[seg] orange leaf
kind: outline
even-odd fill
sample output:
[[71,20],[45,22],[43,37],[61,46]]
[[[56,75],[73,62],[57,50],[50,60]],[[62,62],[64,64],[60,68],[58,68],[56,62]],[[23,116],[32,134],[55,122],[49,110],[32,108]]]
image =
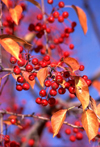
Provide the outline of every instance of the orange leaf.
[[20,46],[13,40],[9,38],[6,38],[1,40],[0,38],[0,43],[7,52],[8,52],[17,59],[20,60],[19,58]]
[[19,5],[16,6],[16,7],[12,9],[11,7],[9,10],[10,14],[13,20],[16,24],[17,26],[19,22],[19,21],[22,11],[22,7]]
[[90,97],[91,107],[94,112],[97,113],[97,109],[96,102],[92,97]]
[[90,99],[88,85],[87,84],[83,78],[76,76],[75,79],[75,89],[76,95],[79,100],[82,104],[83,108],[83,110],[86,109],[89,104],[89,97]]
[[88,29],[87,24],[87,18],[85,13],[80,7],[73,5],[72,6],[72,7],[76,12],[79,19],[80,24],[83,30],[84,34],[86,34]]
[[100,103],[99,105],[98,103],[97,108],[96,114],[100,117]]
[[71,57],[66,57],[68,58],[64,58],[63,61],[65,63],[72,68],[73,72],[74,71],[78,70],[80,66],[77,60]]
[[54,113],[51,118],[51,123],[53,130],[53,137],[54,137],[58,134],[61,127],[66,117],[66,115],[67,109],[63,109],[61,110],[60,110]]
[[98,90],[98,91],[100,95],[100,81],[95,80],[94,82],[93,80],[92,86]]
[[44,67],[46,68],[42,68],[38,71],[37,76],[37,77],[39,81],[41,86],[43,87],[44,86],[44,82],[48,74],[48,67]]
[[39,3],[35,0],[26,0],[32,3],[41,10],[41,7]]
[[97,135],[99,127],[99,123],[97,117],[94,112],[88,109],[88,110],[83,112],[82,117],[82,123],[83,127],[85,130],[89,139],[89,142],[91,140]]
[[35,80],[31,81],[29,79],[29,75],[31,74],[25,71],[21,71],[23,76],[26,81],[30,84],[31,88],[34,88],[35,82]]
[[10,0],[2,0],[3,3],[8,7],[9,7],[8,2]]

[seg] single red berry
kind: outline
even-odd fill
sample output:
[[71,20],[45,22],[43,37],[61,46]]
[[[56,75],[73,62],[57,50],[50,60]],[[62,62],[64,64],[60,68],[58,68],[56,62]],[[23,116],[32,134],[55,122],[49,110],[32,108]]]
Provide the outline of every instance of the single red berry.
[[21,140],[22,144],[23,143],[26,141],[26,137],[22,137]]
[[56,10],[53,14],[54,19],[55,18],[58,18],[59,16],[59,12],[57,11]]
[[8,1],[8,6],[10,7],[14,6],[13,5],[12,1]]
[[67,51],[65,52],[63,53],[65,54],[63,54],[65,58],[69,56],[69,52]]
[[56,90],[57,88],[58,90],[59,84],[55,82],[54,82],[51,84],[52,89]]
[[29,75],[29,80],[32,81],[35,79],[34,75],[32,74]]
[[80,132],[79,131],[76,135],[76,139],[78,140],[82,140],[83,138],[83,134]]
[[58,83],[62,83],[63,81],[63,77],[61,75],[57,75],[56,78],[56,82]]
[[38,59],[37,58],[33,58],[32,60],[32,64],[35,65],[39,64],[38,63]]
[[71,99],[75,98],[75,94],[71,94],[70,92],[69,96]]
[[48,0],[48,4],[53,4],[53,0]]
[[74,49],[74,45],[72,44],[70,44],[69,47],[71,50]]
[[58,20],[61,24],[64,20],[63,16],[59,16],[58,19]]
[[37,97],[35,101],[37,104],[41,104],[42,103],[42,99],[38,97],[38,99]]
[[60,41],[56,38],[53,40],[55,44],[58,44],[59,42]]
[[22,83],[24,82],[24,78],[22,76],[18,76],[17,78],[17,82]]
[[50,56],[49,55],[45,55],[47,56],[43,56],[45,57],[43,58],[45,61],[49,61],[50,60]]
[[41,65],[42,69],[43,68],[47,66],[47,62],[45,60]]
[[66,89],[68,89],[70,85],[70,83],[69,82],[65,82],[64,85]]
[[17,75],[20,74],[21,71],[19,67],[18,66],[15,66],[14,70],[13,68],[13,72]]
[[82,71],[84,70],[84,65],[80,65],[79,70]]
[[35,25],[35,31],[39,32],[41,29],[41,27],[37,25],[36,27]]
[[70,86],[75,86],[75,80],[68,80],[68,81],[70,84]]
[[68,127],[65,131],[66,134],[69,135],[71,134],[71,131]]
[[16,142],[15,141],[11,141],[10,143],[10,147],[16,147]]
[[22,53],[23,49],[22,45],[21,47],[20,45],[20,53]]
[[66,91],[66,89],[62,87],[58,89],[58,93],[60,94],[64,94]]
[[87,81],[88,77],[87,75],[83,75],[82,77],[85,81],[86,79]]
[[63,43],[64,39],[61,37],[59,38],[58,39],[59,43]]
[[74,133],[78,133],[80,131],[76,128],[74,128],[73,131]]
[[24,83],[23,86],[24,91],[25,90],[29,90],[30,87],[28,83]]
[[31,64],[27,64],[25,68],[26,68],[26,71],[31,72],[33,70],[33,66]]
[[40,90],[39,94],[41,97],[45,97],[46,96],[46,92],[43,88],[42,90]]
[[65,12],[62,13],[63,18],[67,18],[69,15],[69,13],[65,11]]
[[35,142],[33,139],[29,139],[28,144],[29,146],[33,146]]
[[19,59],[21,60],[16,63],[21,67],[25,65],[25,60],[23,59]]
[[50,28],[46,28],[46,32],[49,34],[51,31],[51,29]]
[[65,33],[65,37],[68,38],[69,37],[69,33]]
[[51,81],[50,80],[46,80],[48,81],[44,81],[46,82],[44,83],[46,87],[50,87],[51,85]]
[[64,79],[65,78],[69,78],[70,74],[68,71],[65,71],[63,74]]
[[30,25],[29,23],[28,30],[32,32],[33,30],[34,32],[35,28],[34,24],[31,23]]
[[41,102],[43,106],[47,106],[48,105],[48,101],[46,99],[42,99],[42,102]]
[[92,83],[93,82],[89,79],[87,79],[86,82],[89,87]]
[[55,47],[55,45],[54,44],[50,44],[50,49],[54,49]]
[[60,1],[58,5],[60,8],[63,8],[65,5],[63,1]]
[[35,78],[37,75],[37,73],[35,72],[31,73],[34,75]]
[[76,120],[75,125],[80,126],[80,122],[78,120],[77,122]]
[[11,57],[10,60],[11,63],[14,64],[18,61],[17,60],[15,57]]
[[43,49],[40,51],[42,55],[44,55],[46,51]]
[[69,88],[69,92],[72,94],[76,93],[75,92],[75,88],[71,86]]
[[13,118],[10,120],[11,124],[15,124],[16,123],[16,119]]
[[50,22],[48,23],[53,23],[54,21],[54,17],[53,16],[49,16],[48,21]]
[[76,22],[72,22],[71,25],[72,28],[76,27],[77,23]]
[[4,21],[3,24],[4,27],[8,27],[9,25],[10,24],[6,21]]
[[43,24],[42,27],[43,30],[46,30],[46,24]]
[[48,102],[50,105],[54,105],[56,102],[55,98],[49,98]]
[[[40,68],[40,64],[39,66],[38,64],[34,66],[34,69],[39,70]],[[36,73],[35,73],[36,75],[38,74]]]
[[57,64],[53,62],[49,65],[52,67],[56,67],[57,65]]
[[52,96],[56,96],[57,95],[57,91],[53,89],[50,90],[50,95]]
[[42,20],[43,18],[42,14],[38,14],[37,17],[38,20]]
[[74,135],[71,135],[69,139],[70,139],[71,142],[75,142],[76,139]]

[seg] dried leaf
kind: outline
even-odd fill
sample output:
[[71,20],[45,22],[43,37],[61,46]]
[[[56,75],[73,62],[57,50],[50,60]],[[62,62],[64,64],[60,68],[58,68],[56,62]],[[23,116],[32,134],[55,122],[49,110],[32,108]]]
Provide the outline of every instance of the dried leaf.
[[85,130],[89,139],[89,142],[91,140],[97,135],[99,127],[99,123],[97,117],[94,112],[88,109],[88,110],[83,112],[82,117],[82,123],[83,127]]
[[54,113],[51,118],[51,123],[53,130],[53,137],[54,137],[58,134],[61,127],[66,117],[66,115],[67,109],[63,109],[61,110],[60,110]]
[[32,3],[38,8],[41,10],[41,7],[39,3],[35,0],[26,0]]
[[20,46],[13,40],[10,38],[6,38],[1,40],[0,38],[0,43],[7,52],[8,52],[17,59],[20,60],[19,57],[20,50]]
[[99,105],[98,103],[97,108],[96,114],[100,117],[100,103]]
[[10,0],[2,0],[2,1],[9,9],[8,1]]
[[21,43],[21,44],[26,46],[26,48],[31,48],[33,46],[24,40],[16,36],[12,35],[2,34],[4,35],[0,35],[0,39],[4,39],[7,38],[5,39],[9,38],[12,39],[16,42]]
[[89,97],[90,99],[88,85],[87,84],[83,78],[76,76],[75,79],[75,89],[76,95],[79,100],[82,104],[83,108],[83,110],[85,110],[89,104]]
[[10,8],[9,10],[11,17],[16,24],[17,25],[18,25],[20,18],[20,17],[22,13],[22,7],[19,5],[18,5],[14,8]]
[[100,81],[95,80],[94,82],[93,80],[92,86],[98,90],[98,91],[100,95]]
[[30,84],[31,88],[34,88],[35,82],[35,80],[31,81],[29,79],[29,75],[31,74],[25,71],[21,71],[23,76],[26,81]]
[[41,86],[43,87],[44,86],[44,82],[47,77],[48,73],[48,67],[44,67],[46,68],[42,68],[38,71],[37,76],[37,77],[39,81]]
[[90,96],[90,100],[91,104],[90,102],[92,110],[96,113],[97,113],[96,101],[91,97]]
[[64,58],[63,61],[65,63],[72,68],[73,72],[74,71],[78,70],[80,66],[77,60],[71,57],[66,57],[68,58]]
[[27,34],[26,35],[24,38],[24,40],[30,43],[32,42],[36,35],[36,34],[32,32]]
[[85,13],[80,7],[73,5],[72,6],[72,7],[76,12],[79,19],[80,24],[83,30],[84,34],[86,34],[88,29],[87,24],[87,18]]

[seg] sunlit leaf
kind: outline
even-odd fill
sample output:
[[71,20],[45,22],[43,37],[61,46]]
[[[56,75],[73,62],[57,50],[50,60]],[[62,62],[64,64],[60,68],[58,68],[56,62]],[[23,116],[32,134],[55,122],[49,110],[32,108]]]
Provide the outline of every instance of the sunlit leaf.
[[3,3],[8,7],[9,7],[8,2],[10,1],[8,0],[2,0]]
[[78,70],[80,66],[77,60],[71,57],[66,57],[68,58],[64,58],[63,61],[65,63],[72,68],[73,72],[74,71]]
[[88,109],[88,110],[83,112],[82,117],[82,122],[83,128],[84,128],[89,139],[89,142],[91,140],[97,135],[99,127],[99,123],[97,117],[94,112]]
[[93,80],[92,86],[98,90],[98,91],[100,95],[100,81],[95,80],[94,82]]
[[92,110],[96,113],[97,113],[97,109],[96,102],[91,96],[90,98],[90,102]]
[[41,10],[41,7],[39,3],[35,0],[26,0],[32,3],[38,8]]
[[4,39],[0,39],[0,43],[7,52],[8,52],[17,59],[20,60],[19,57],[20,50],[20,46],[13,40],[10,38],[6,38]]
[[22,11],[22,7],[19,5],[18,5],[14,8],[10,8],[9,10],[11,17],[16,24],[17,25],[18,25]]
[[42,68],[38,71],[37,76],[37,77],[39,81],[41,86],[43,87],[44,86],[44,82],[47,77],[48,73],[48,67],[44,67],[46,68]]
[[100,117],[100,103],[99,105],[98,103],[97,108],[96,114]]
[[26,35],[24,38],[24,40],[30,43],[32,42],[36,35],[36,34],[32,32],[27,34]]
[[75,89],[76,95],[79,100],[82,104],[83,110],[85,110],[89,104],[89,97],[90,99],[88,85],[87,84],[83,78],[76,76],[75,79]]
[[51,118],[51,123],[53,130],[53,137],[57,135],[58,134],[61,127],[66,117],[66,115],[67,109],[63,109],[61,110],[60,110],[54,113]]
[[25,71],[21,71],[22,75],[26,81],[30,84],[31,88],[34,88],[35,82],[35,80],[31,81],[29,79],[29,75],[32,74]]
[[87,24],[87,18],[85,13],[80,7],[73,5],[72,6],[72,7],[76,12],[79,19],[80,24],[83,30],[84,34],[86,34],[88,29]]
[[4,35],[0,35],[0,39],[5,39],[9,38],[12,39],[17,42],[23,44],[21,45],[25,45],[26,48],[31,48],[32,46],[32,45],[25,41],[25,40],[18,37],[14,35],[2,34]]

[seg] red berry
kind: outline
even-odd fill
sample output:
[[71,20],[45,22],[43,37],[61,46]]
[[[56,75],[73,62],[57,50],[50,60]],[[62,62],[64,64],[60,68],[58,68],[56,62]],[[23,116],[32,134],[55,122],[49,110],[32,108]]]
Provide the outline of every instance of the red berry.
[[70,85],[70,83],[69,82],[65,82],[64,84],[65,88],[67,88],[68,89]]
[[84,70],[84,65],[80,65],[79,70],[82,71]]
[[42,90],[40,90],[39,94],[41,97],[45,97],[46,96],[46,92],[43,88]]
[[65,71],[63,74],[64,79],[65,78],[69,78],[70,75],[68,71]]
[[56,37],[54,40],[55,45],[56,44],[60,43],[59,42],[59,41]]
[[48,105],[48,101],[45,99],[43,99],[41,103],[42,103],[43,106],[47,106]]
[[[40,66],[38,64],[34,66],[34,69],[39,70]],[[36,75],[38,74],[36,73],[35,73]]]
[[87,75],[83,75],[82,77],[85,81],[86,79],[87,81],[88,77]]
[[58,89],[58,93],[60,94],[64,94],[66,92],[65,88],[62,87]]
[[46,32],[49,34],[51,31],[51,29],[50,28],[46,28]]
[[72,44],[70,44],[69,47],[71,50],[74,49],[74,45]]
[[48,0],[48,4],[53,4],[53,0]]
[[70,139],[71,142],[74,142],[76,139],[74,135],[71,135],[69,139]]
[[44,23],[42,26],[43,31],[44,30],[46,30],[46,25]]
[[16,123],[16,119],[13,118],[10,120],[11,124],[15,124]]
[[62,83],[63,81],[63,77],[61,75],[57,75],[56,78],[56,82],[58,83]]
[[30,87],[28,83],[24,83],[23,85],[23,89],[26,90],[28,90]]
[[16,90],[21,91],[22,91],[23,88],[22,87],[19,83],[17,86],[16,84]]
[[76,120],[75,125],[80,126],[80,122],[78,120],[77,122]]
[[34,75],[32,74],[30,75],[29,76],[29,80],[32,81],[35,79]]
[[30,31],[34,31],[35,29],[35,28],[34,24],[30,23],[32,24],[29,24],[28,30]]
[[57,88],[58,90],[59,84],[55,82],[54,82],[51,84],[52,89],[56,90]]
[[86,82],[89,87],[92,83],[93,82],[89,79],[87,79]]
[[64,20],[63,16],[59,16],[58,19],[58,20],[61,24]]
[[53,16],[49,16],[48,21],[51,23],[55,22],[54,21],[54,17]]
[[63,1],[60,1],[58,5],[60,8],[63,8],[65,5]]
[[69,135],[71,134],[71,130],[67,128],[65,131],[66,134]]
[[10,143],[10,147],[16,147],[16,142],[15,141],[11,141]]
[[58,39],[59,43],[63,43],[64,39],[61,37],[59,38]]
[[46,82],[44,83],[46,87],[50,87],[51,85],[51,81],[50,80],[46,80],[48,81],[44,81]]
[[33,66],[31,64],[27,64],[25,68],[26,68],[26,71],[31,72],[33,70]]
[[57,91],[53,89],[50,90],[50,95],[52,96],[56,96],[57,95]]
[[75,92],[75,88],[71,86],[69,88],[69,92],[72,94],[76,93]]
[[71,25],[73,29],[77,24],[76,22],[72,22]]
[[76,128],[74,128],[73,131],[74,133],[78,133],[79,130]]
[[21,67],[25,65],[25,60],[23,59],[19,59],[21,60],[16,63]]
[[41,27],[37,25],[36,27],[35,25],[35,31],[39,32],[41,29]]
[[38,99],[37,97],[35,101],[37,104],[41,104],[42,103],[42,99],[38,97]]
[[32,73],[36,78],[37,74],[36,72],[35,72],[33,73]]
[[53,98],[49,98],[48,102],[50,105],[54,105],[56,102],[57,101]]
[[29,146],[33,146],[35,142],[33,139],[29,139],[28,144]]
[[62,16],[64,17],[62,18],[67,18],[69,15],[69,13],[65,11],[66,12],[63,12]]
[[76,134],[76,139],[78,140],[82,140],[83,138],[83,134],[79,132]]
[[45,60],[41,65],[42,69],[43,68],[47,66],[47,62]]
[[38,20],[42,20],[43,18],[42,14],[38,14],[37,17]]
[[22,45],[21,47],[20,45],[20,53],[22,53],[23,49]]
[[14,64],[18,61],[17,60],[15,57],[11,57],[10,60],[11,63]]
[[59,12],[57,11],[56,10],[53,14],[54,19],[55,18],[58,18],[59,16]]
[[32,59],[32,63],[33,65],[37,65],[38,64],[38,60],[39,59],[36,58]]
[[21,76],[20,75],[17,79],[17,80],[19,83],[23,83],[24,82],[24,78]]
[[42,56],[43,55],[45,54],[45,50],[43,48],[41,51]]
[[50,46],[50,49],[54,49],[55,47],[54,43],[53,45],[52,43]]
[[50,56],[49,55],[45,55],[47,56],[43,56],[45,57],[43,58],[45,61],[49,61],[50,60]]
[[63,55],[65,56],[63,57],[68,57],[69,56],[69,52],[67,51],[66,52],[65,51]]
[[13,68],[13,72],[17,75],[20,74],[21,71],[19,67],[18,66],[15,66],[14,70]]

